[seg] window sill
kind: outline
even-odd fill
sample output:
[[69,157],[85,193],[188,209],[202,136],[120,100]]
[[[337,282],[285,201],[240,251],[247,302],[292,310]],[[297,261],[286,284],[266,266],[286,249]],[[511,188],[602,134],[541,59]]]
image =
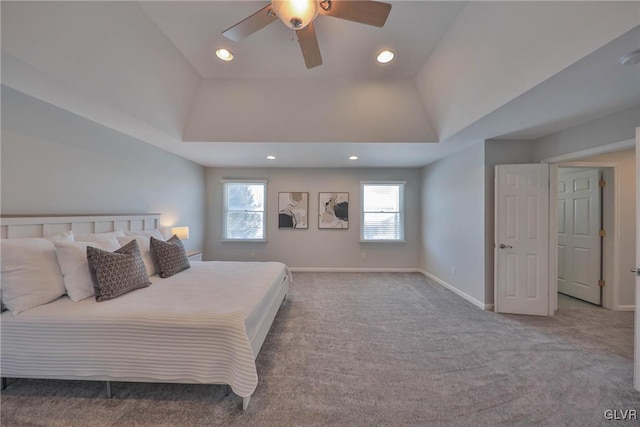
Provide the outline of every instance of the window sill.
[[406,243],[406,240],[385,240],[381,239],[373,240],[362,240],[361,238],[360,243]]

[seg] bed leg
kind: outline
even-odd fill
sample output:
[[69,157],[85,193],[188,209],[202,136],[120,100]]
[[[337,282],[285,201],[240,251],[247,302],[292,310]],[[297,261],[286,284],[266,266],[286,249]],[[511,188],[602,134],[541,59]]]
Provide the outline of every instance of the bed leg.
[[243,411],[246,410],[247,410],[251,397],[252,396],[246,396],[248,397],[243,397]]
[[3,377],[1,379],[1,390],[5,390],[7,387],[7,378]]
[[112,398],[111,387],[110,381],[106,381],[105,383],[106,387],[106,397],[107,399],[111,399]]

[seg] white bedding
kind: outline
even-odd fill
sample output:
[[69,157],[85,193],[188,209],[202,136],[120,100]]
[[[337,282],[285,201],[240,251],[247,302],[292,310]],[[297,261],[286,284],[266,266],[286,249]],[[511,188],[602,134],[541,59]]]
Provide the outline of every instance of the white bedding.
[[93,298],[74,303],[67,296],[14,316],[7,312],[2,314],[1,349],[1,369],[3,377],[112,379],[162,382],[215,383],[229,384],[235,393],[242,397],[251,396],[257,384],[256,359],[249,343],[267,310],[272,306],[287,273],[286,265],[276,262],[191,262],[192,267],[167,279],[151,276],[152,285],[98,304]]

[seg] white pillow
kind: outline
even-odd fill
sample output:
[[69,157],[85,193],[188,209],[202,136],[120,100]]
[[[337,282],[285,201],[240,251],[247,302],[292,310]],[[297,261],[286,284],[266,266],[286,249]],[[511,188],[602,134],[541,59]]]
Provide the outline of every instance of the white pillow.
[[150,236],[144,236],[141,235],[137,236],[133,236],[117,237],[118,242],[122,246],[124,246],[133,240],[137,241],[142,257],[144,263],[147,271],[147,275],[150,276],[156,274],[156,269],[153,257],[152,258],[150,247]]
[[111,232],[99,233],[93,233],[75,234],[75,241],[93,242],[107,239],[113,237],[124,237],[125,235],[123,230],[116,230]]
[[64,295],[65,289],[62,274],[56,256],[54,244],[46,238],[21,238],[17,239],[1,239],[1,269],[0,284],[2,291],[2,303],[15,315],[26,310],[48,303]]
[[65,231],[67,232],[62,232],[50,235],[46,235],[45,238],[49,240],[56,241],[64,241],[73,242],[74,240],[74,236],[73,231]]
[[153,236],[155,238],[159,240],[166,241],[165,237],[159,229],[155,229],[151,230],[125,230],[124,232],[126,236],[144,236],[149,237]]
[[64,277],[64,286],[68,295],[72,301],[77,302],[95,295],[93,284],[88,265],[86,250],[87,246],[91,246],[108,251],[115,251],[121,247],[115,237],[106,239],[94,242],[53,242],[57,255],[60,268]]

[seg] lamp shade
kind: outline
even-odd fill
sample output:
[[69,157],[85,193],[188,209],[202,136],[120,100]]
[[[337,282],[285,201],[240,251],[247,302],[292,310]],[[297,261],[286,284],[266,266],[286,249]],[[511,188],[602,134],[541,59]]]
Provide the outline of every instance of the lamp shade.
[[185,226],[181,226],[183,227],[172,227],[171,230],[172,235],[176,235],[180,240],[185,240],[189,239],[189,227]]
[[318,14],[318,0],[272,0],[272,6],[278,18],[281,19],[284,24],[293,29],[300,29],[304,28],[315,19]]

